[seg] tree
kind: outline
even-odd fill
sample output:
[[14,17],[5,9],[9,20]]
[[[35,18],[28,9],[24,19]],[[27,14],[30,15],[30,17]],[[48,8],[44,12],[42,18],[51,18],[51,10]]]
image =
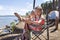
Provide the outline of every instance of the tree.
[[[53,2],[49,1],[51,2],[46,2],[41,4],[42,7],[44,12],[42,13],[46,14],[46,9],[48,9],[48,12],[51,8],[53,11]],[[55,1],[55,3],[56,5],[54,9],[56,9],[56,8],[58,5],[58,1]]]
[[28,14],[29,13],[26,13],[26,17]]
[[27,13],[26,11],[26,16],[30,15],[31,12],[29,10]]

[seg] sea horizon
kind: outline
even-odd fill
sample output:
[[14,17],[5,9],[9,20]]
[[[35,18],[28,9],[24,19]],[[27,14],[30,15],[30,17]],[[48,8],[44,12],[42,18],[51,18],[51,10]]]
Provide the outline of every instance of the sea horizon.
[[18,20],[16,16],[12,15],[0,15],[0,27],[2,27],[7,25],[11,26],[10,25],[11,22],[15,22],[15,20]]

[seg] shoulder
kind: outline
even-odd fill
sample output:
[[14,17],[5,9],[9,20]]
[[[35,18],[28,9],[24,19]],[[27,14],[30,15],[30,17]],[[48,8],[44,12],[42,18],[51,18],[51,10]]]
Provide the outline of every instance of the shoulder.
[[59,13],[59,11],[55,11],[55,13]]
[[55,13],[55,11],[51,11],[49,14]]
[[49,15],[54,14],[59,14],[59,11],[55,10],[53,12],[52,10],[49,14]]

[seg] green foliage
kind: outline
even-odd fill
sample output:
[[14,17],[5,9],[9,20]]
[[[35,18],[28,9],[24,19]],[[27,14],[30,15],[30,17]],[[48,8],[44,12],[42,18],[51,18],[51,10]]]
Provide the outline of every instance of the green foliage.
[[11,22],[10,24],[12,28],[12,32],[14,32],[16,24],[14,23],[16,22]]
[[26,17],[28,14],[29,13],[26,13]]
[[46,14],[46,9],[50,10],[51,8],[52,10],[52,2],[48,3],[47,1],[46,3],[42,3],[41,5],[45,14]]
[[[51,2],[46,2],[41,4],[42,7],[44,12],[42,12],[46,14],[46,9],[48,9],[48,13],[50,9],[51,10],[52,9],[53,10],[52,6],[53,8],[53,2],[49,1]],[[58,5],[58,2],[56,0],[55,4],[57,8]]]
[[27,13],[26,11],[26,16],[30,15],[31,12],[29,10]]

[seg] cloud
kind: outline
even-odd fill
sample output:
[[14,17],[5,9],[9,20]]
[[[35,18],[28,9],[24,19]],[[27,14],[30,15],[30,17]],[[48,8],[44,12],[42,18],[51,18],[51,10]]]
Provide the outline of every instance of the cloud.
[[27,5],[27,9],[28,9],[32,10],[33,8],[33,3],[31,3],[27,2],[26,5]]
[[31,10],[24,8],[20,9],[22,8],[18,9],[20,8],[5,8],[5,9],[0,11],[1,14],[0,15],[14,15],[14,12],[16,12],[20,14],[21,15],[25,15],[26,13],[27,12]]
[[3,10],[3,6],[0,5],[0,10]]
[[23,8],[12,6],[1,6],[0,4],[0,15],[14,15],[14,12],[16,12],[20,14],[21,15],[25,15],[26,13],[27,12],[32,10],[32,3],[28,3],[27,1],[26,5],[28,5]]
[[27,12],[32,10],[33,8],[33,7],[32,3],[27,2],[26,5],[28,5],[23,8],[16,8],[12,9],[14,8],[10,9],[14,12],[12,13],[16,12],[20,14],[21,15],[25,15],[26,13]]
[[20,10],[21,14],[20,12],[21,15],[23,13],[25,16],[26,12],[30,11],[32,10],[28,9],[25,8]]
[[44,1],[48,1],[50,0],[46,0]]

